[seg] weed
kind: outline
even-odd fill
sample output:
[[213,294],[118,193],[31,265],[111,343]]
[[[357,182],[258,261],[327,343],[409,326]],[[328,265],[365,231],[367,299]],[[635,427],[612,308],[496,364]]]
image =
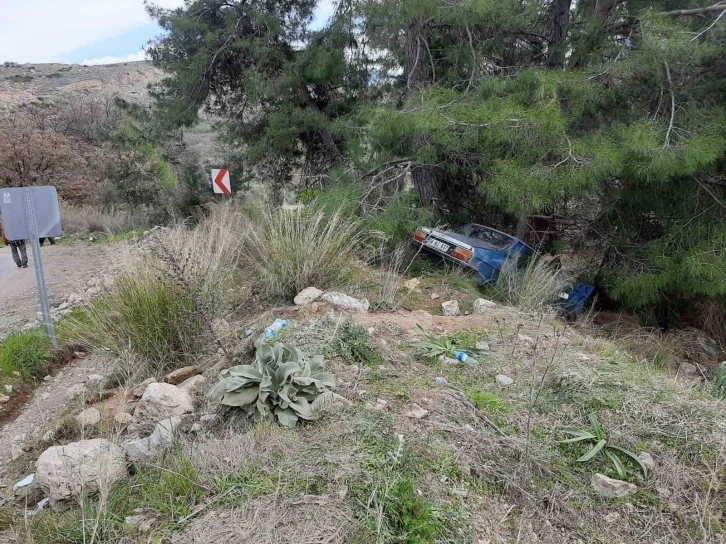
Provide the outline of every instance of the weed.
[[254,214],[244,234],[242,257],[244,267],[256,276],[263,290],[270,296],[290,299],[305,287],[314,286],[323,289],[333,284],[343,271],[353,265],[354,257],[368,235],[362,231],[358,222],[346,219],[340,211],[328,216],[322,211],[314,209],[285,210],[268,208]]
[[472,388],[466,393],[474,406],[479,410],[491,413],[498,414],[505,413],[509,411],[508,407],[505,405],[500,397],[494,393],[476,388]]
[[50,344],[43,330],[37,329],[24,332],[17,332],[9,335],[0,346],[0,372],[5,375],[10,375],[14,372],[20,373],[21,377],[25,379],[44,377],[47,373],[50,356]]
[[496,297],[515,307],[526,310],[535,310],[554,303],[557,299],[560,293],[566,289],[568,282],[561,271],[544,259],[530,259],[524,269],[518,268],[515,261],[508,261],[503,267],[497,282],[492,287]]
[[142,360],[146,363],[145,367],[133,369],[149,375],[157,375],[169,369],[183,366],[191,355],[199,351],[203,345],[205,328],[203,322],[193,312],[194,304],[189,295],[168,279],[165,274],[159,272],[147,263],[133,273],[118,278],[108,296],[103,300],[90,305],[85,316],[68,321],[69,334],[77,341],[88,346],[107,348],[119,356],[130,351],[138,356],[135,360],[137,364]]
[[726,364],[721,364],[720,366],[713,370],[710,379],[714,395],[722,399],[726,400]]
[[586,462],[591,460],[601,452],[608,458],[621,478],[625,478],[627,474],[625,466],[622,461],[620,455],[624,455],[628,457],[639,466],[645,476],[647,476],[647,469],[640,459],[633,453],[620,447],[612,445],[609,441],[606,433],[594,412],[589,415],[591,426],[590,430],[567,430],[564,432],[572,437],[561,442],[565,444],[588,442],[592,447],[576,460],[580,462]]
[[474,347],[462,344],[454,337],[447,337],[437,338],[427,332],[421,327],[417,325],[417,329],[419,333],[426,337],[428,341],[412,343],[413,347],[419,348],[425,351],[425,357],[431,359],[435,359],[442,355],[447,357],[456,358],[460,352],[469,356],[479,354],[479,350]]
[[338,329],[334,339],[334,344],[337,352],[348,364],[365,365],[376,365],[382,363],[382,358],[371,344],[371,337],[366,330],[355,322],[352,318],[348,318]]
[[415,483],[410,479],[405,479],[395,484],[383,498],[382,509],[387,521],[389,530],[393,533],[391,542],[403,542],[407,544],[427,544],[435,541],[441,531],[441,525],[434,513],[430,504],[416,492]]

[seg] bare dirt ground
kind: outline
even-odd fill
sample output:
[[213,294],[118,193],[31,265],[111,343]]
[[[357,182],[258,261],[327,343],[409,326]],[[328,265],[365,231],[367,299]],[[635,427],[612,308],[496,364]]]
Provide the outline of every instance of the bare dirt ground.
[[[42,251],[49,296],[51,305],[58,305],[65,301],[72,292],[82,294],[86,282],[100,271],[110,260],[109,246],[77,244],[72,246],[43,246]],[[9,247],[2,247],[0,251],[0,338],[20,329],[27,322],[35,318],[39,309],[39,303],[36,280],[34,271],[32,250],[28,247],[29,266],[25,269],[17,268],[12,259]]]

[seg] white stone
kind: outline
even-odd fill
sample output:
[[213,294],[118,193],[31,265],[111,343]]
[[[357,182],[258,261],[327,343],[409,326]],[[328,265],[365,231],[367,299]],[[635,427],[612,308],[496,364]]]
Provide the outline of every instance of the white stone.
[[421,281],[421,280],[417,278],[413,278],[403,282],[403,287],[410,291],[417,291],[420,285]]
[[521,342],[529,344],[534,344],[535,340],[529,336],[522,334],[518,334],[517,339]]
[[128,442],[124,446],[126,454],[131,461],[146,461],[167,450],[173,446],[178,429],[181,422],[181,417],[175,416],[157,423],[153,432],[149,437]]
[[490,351],[490,347],[488,343],[484,341],[480,341],[482,342],[477,342],[476,347],[477,350],[482,351]]
[[421,407],[417,404],[411,404],[403,413],[404,416],[415,419],[422,419],[429,415],[429,411]]
[[433,300],[438,300],[440,297],[441,296],[437,293],[431,293],[430,295],[430,299]]
[[514,380],[508,376],[507,376],[503,374],[498,374],[495,378],[497,385],[502,388],[508,387],[514,384]]
[[366,299],[357,299],[340,292],[326,292],[321,297],[321,299],[335,307],[362,312],[367,312],[370,307],[370,302]]
[[319,299],[324,293],[323,291],[315,287],[307,287],[301,291],[294,297],[294,301],[295,305],[302,306],[309,304]]
[[198,376],[193,376],[184,381],[177,386],[179,388],[190,393],[190,394],[203,386],[208,380],[202,375],[196,375]]
[[95,425],[99,423],[101,419],[101,414],[99,410],[95,408],[89,408],[84,410],[75,416],[76,421],[83,426],[91,426]]
[[98,374],[93,374],[88,376],[87,381],[88,384],[95,387],[101,386],[104,383],[106,378],[102,375]]
[[637,455],[637,457],[650,473],[655,467],[655,461],[651,454],[647,452],[642,452]]
[[107,489],[116,482],[126,476],[126,463],[123,451],[117,446],[105,439],[99,438],[49,448],[41,454],[37,462],[36,473],[36,481],[52,502],[71,498],[86,493],[91,493],[100,489]]
[[139,419],[143,419],[149,421],[158,421],[192,412],[194,408],[192,396],[188,392],[176,386],[165,383],[151,383],[147,387],[141,398],[138,405],[135,410],[134,416]]
[[10,397],[6,395],[0,395],[0,404],[5,404],[9,402],[10,401]]
[[69,305],[75,305],[80,303],[84,300],[81,296],[76,293],[71,293],[68,298],[67,301]]
[[459,304],[457,300],[452,300],[441,303],[441,305],[444,316],[456,316],[460,315],[460,311]]
[[84,384],[76,384],[69,386],[65,393],[66,399],[71,400],[79,396],[86,394],[87,390]]
[[486,313],[492,309],[497,307],[496,303],[490,300],[479,298],[474,301],[473,310],[475,314],[481,314]]
[[615,479],[610,478],[602,474],[597,473],[592,476],[591,485],[596,492],[601,496],[607,498],[623,498],[635,494],[637,491],[637,486],[631,483]]
[[11,448],[10,446],[12,460],[16,460],[23,455],[23,450],[21,445],[17,443],[11,443]]
[[686,376],[700,376],[700,372],[697,366],[690,363],[684,362],[679,365],[679,369],[680,373]]

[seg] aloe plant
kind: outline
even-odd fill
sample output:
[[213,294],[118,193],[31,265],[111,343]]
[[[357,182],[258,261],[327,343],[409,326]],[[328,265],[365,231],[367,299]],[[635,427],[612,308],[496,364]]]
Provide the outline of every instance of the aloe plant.
[[644,476],[647,476],[647,468],[636,454],[625,449],[611,444],[604,429],[595,413],[591,413],[588,417],[592,427],[588,430],[565,430],[564,433],[573,437],[560,442],[566,444],[571,443],[590,442],[592,446],[588,451],[576,460],[580,462],[587,462],[595,458],[598,454],[603,453],[612,463],[620,478],[624,478],[628,475],[620,455],[625,455],[634,461],[641,469]]
[[317,419],[320,410],[335,387],[335,379],[333,375],[324,371],[325,362],[321,355],[314,356],[310,362],[305,360],[297,348],[281,343],[271,346],[266,343],[260,343],[257,347],[255,361],[250,365],[239,365],[222,371],[219,382],[208,392],[211,400],[227,406],[240,408],[259,420],[272,421],[276,419],[285,427],[294,428],[300,419],[309,420]]
[[417,329],[421,334],[427,338],[428,341],[412,343],[411,346],[424,350],[426,353],[426,357],[433,359],[443,355],[456,359],[456,352],[462,352],[469,356],[480,353],[482,351],[461,345],[450,338],[438,338],[428,333],[418,324]]

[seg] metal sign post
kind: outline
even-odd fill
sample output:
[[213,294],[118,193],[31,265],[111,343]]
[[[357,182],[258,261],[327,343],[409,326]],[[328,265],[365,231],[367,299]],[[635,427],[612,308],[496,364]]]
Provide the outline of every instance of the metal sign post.
[[26,215],[33,251],[33,262],[39,294],[41,310],[47,335],[53,347],[57,347],[57,339],[55,333],[49,306],[47,294],[47,287],[44,268],[43,266],[37,227],[35,209],[33,196],[30,189],[26,187],[25,191]]
[[56,189],[51,186],[0,189],[0,211],[6,236],[10,241],[31,240],[32,245],[33,263],[38,287],[41,310],[48,338],[53,346],[58,345],[53,326],[48,302],[46,281],[39,241],[40,238],[57,237],[62,235],[62,229],[59,204]]

